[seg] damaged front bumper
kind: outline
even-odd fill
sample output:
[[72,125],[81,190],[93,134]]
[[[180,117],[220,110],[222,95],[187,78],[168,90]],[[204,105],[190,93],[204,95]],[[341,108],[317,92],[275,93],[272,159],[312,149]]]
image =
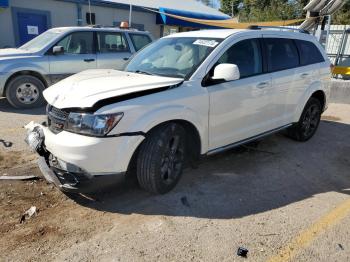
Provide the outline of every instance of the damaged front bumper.
[[25,127],[28,131],[27,136],[25,140],[31,149],[33,151],[39,154],[38,166],[46,180],[58,187],[61,191],[68,192],[83,193],[96,191],[103,188],[116,183],[124,179],[125,177],[125,172],[108,174],[104,173],[98,174],[91,174],[87,172],[82,168],[74,164],[66,162],[58,158],[48,151],[45,145],[45,138],[43,126],[32,122]]

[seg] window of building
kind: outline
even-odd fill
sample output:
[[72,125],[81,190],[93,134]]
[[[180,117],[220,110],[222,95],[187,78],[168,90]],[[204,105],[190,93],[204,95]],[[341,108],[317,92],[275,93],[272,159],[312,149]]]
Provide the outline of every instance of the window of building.
[[129,35],[132,41],[136,51],[138,51],[150,43],[151,43],[151,40],[149,36],[148,35],[140,34],[135,34],[129,33]]
[[297,49],[292,39],[274,38],[266,38],[265,43],[267,55],[268,67],[270,72],[288,69],[293,68],[299,66],[299,57]]
[[61,46],[64,48],[64,52],[67,54],[89,54],[93,53],[93,33],[91,32],[77,32],[70,34],[57,43],[57,46]]
[[307,41],[300,40],[296,40],[296,42],[298,46],[300,54],[300,59],[301,65],[307,65],[317,63],[324,62],[324,59],[318,48],[316,47],[314,43]]
[[127,52],[129,51],[129,47],[126,39],[124,34],[122,33],[102,32],[98,32],[98,49],[100,53],[106,53],[123,52]]
[[249,39],[238,42],[231,47],[221,56],[216,65],[224,63],[236,64],[240,70],[240,74],[241,78],[243,78],[259,74],[263,72],[261,51],[259,41],[256,39]]
[[87,12],[86,15],[86,23],[89,25],[95,25],[96,23],[96,18],[95,13],[93,13]]

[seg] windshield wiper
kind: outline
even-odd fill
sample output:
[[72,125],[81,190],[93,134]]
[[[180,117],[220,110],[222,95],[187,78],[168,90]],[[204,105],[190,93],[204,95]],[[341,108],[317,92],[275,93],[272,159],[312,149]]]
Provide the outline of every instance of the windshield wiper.
[[149,72],[140,70],[135,70],[137,71],[133,71],[136,73],[150,75],[155,75]]

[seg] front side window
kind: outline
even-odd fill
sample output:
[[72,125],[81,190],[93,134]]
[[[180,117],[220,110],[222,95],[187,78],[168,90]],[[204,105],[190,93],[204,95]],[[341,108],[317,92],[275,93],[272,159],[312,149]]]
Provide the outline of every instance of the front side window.
[[150,43],[151,43],[151,40],[149,36],[141,34],[133,34],[129,33],[129,35],[131,39],[136,51],[138,51]]
[[324,62],[325,61],[322,55],[319,50],[315,45],[314,43],[307,41],[300,40],[296,40],[300,53],[300,59],[301,65],[306,65]]
[[274,38],[265,38],[265,43],[267,55],[268,67],[270,72],[294,68],[299,66],[299,57],[297,49],[292,39]]
[[67,54],[92,54],[93,52],[93,33],[91,32],[77,32],[70,34],[57,43],[57,46],[62,46],[64,49],[64,53]]
[[238,66],[240,73],[240,78],[243,78],[263,73],[262,59],[260,45],[258,39],[249,39],[238,42],[231,47],[221,56],[216,65],[224,63],[235,64]]
[[188,79],[195,71],[210,53],[218,46],[222,39],[195,38],[193,37],[172,37],[170,38],[163,38],[151,44],[142,50],[132,59],[130,61],[125,70],[131,72],[159,75],[171,77],[175,77]]
[[129,51],[129,47],[124,34],[123,33],[103,32],[98,32],[98,49],[100,53],[110,53],[123,52],[127,52]]

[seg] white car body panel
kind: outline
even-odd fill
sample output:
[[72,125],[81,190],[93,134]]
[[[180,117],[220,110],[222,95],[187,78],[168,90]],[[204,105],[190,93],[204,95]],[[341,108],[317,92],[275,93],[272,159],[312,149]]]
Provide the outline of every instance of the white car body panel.
[[182,79],[146,75],[121,71],[100,69],[101,70],[87,70],[66,79],[50,87],[43,92],[44,96],[48,103],[58,108],[81,107],[81,108],[92,107],[97,102],[104,99],[142,91],[154,89],[177,84],[183,81]]

